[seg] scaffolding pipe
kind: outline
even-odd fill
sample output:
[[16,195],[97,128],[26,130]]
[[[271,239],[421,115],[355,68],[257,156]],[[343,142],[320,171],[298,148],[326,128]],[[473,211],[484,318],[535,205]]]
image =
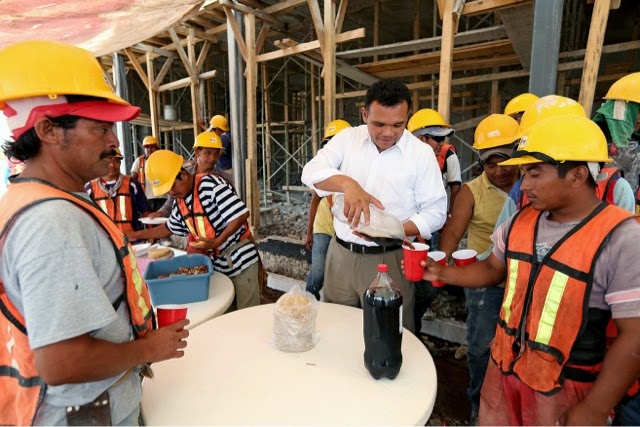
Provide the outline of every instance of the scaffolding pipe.
[[[119,146],[123,149],[124,161],[121,165],[121,173],[126,175],[132,166],[134,153],[133,145],[131,135],[131,129],[129,123],[120,121],[116,123],[116,134],[119,141]],[[123,56],[117,53],[113,53],[113,62],[115,91],[118,96],[126,100],[128,99],[128,91],[126,77],[126,68]]]

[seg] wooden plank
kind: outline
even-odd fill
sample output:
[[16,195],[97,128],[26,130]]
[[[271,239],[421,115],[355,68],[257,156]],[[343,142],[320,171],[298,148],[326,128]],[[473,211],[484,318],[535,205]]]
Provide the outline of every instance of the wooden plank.
[[600,62],[602,48],[611,4],[611,0],[596,0],[592,17],[590,27],[585,56],[585,66],[583,71],[579,97],[579,102],[583,107],[588,117],[590,117],[593,104],[595,89]]
[[250,212],[250,222],[254,230],[258,231],[260,223],[260,191],[258,187],[257,174],[257,165],[258,159],[256,125],[257,107],[257,73],[256,50],[256,16],[249,14],[244,16],[245,30],[245,39],[247,51],[245,72],[246,86],[246,119],[247,157],[245,174],[246,194],[247,206]]
[[149,79],[149,84],[148,88],[150,111],[151,126],[152,130],[152,135],[157,138],[159,135],[158,112],[158,99],[156,91],[153,88],[153,84],[155,80],[155,69],[153,59],[151,55],[151,52],[147,52],[147,56],[146,60],[147,66],[147,71]]
[[247,58],[247,49],[243,37],[236,20],[232,13],[230,9],[224,6],[225,15],[226,14],[228,23],[231,27],[237,44],[240,52],[245,62],[246,62]]
[[453,129],[457,132],[477,127],[478,124],[487,117],[490,115],[486,114],[481,116],[477,117],[461,122],[455,123],[457,124],[452,124]]
[[129,59],[133,67],[136,71],[144,84],[149,91],[151,85],[148,77],[135,55],[130,48],[125,48],[124,51],[126,55]]
[[[380,0],[374,0],[374,20],[373,41],[373,45],[375,49],[379,44],[379,22],[381,9],[381,5]],[[378,60],[378,56],[374,54],[373,58],[374,62]]]
[[256,39],[256,54],[258,54],[262,49],[264,45],[267,35],[269,31],[270,27],[268,24],[264,23],[263,24],[258,35]]
[[500,9],[521,5],[526,3],[530,3],[534,0],[478,0],[474,1],[468,1],[465,5],[462,11],[462,15],[473,15],[490,13]]
[[340,3],[337,12],[335,28],[336,35],[342,32],[342,28],[348,7],[349,0],[340,0]]
[[[614,10],[619,8],[621,4],[621,0],[613,0],[611,1],[610,10]],[[594,2],[594,0],[587,0],[587,4],[593,4]]]
[[198,58],[195,64],[196,71],[199,73],[201,72],[207,57],[207,55],[210,49],[211,45],[210,41],[205,41],[205,42],[198,56]]
[[288,13],[292,11],[296,8],[305,3],[307,3],[307,0],[280,0],[279,2],[271,6],[261,9],[266,13],[273,15],[280,15]]
[[[177,89],[182,88],[189,86],[191,80],[190,76],[185,78],[181,79],[168,83],[158,86],[157,91],[159,92],[163,92]],[[200,81],[207,80],[212,78],[216,76],[218,70],[212,70],[205,72],[198,75]]]
[[164,78],[170,69],[177,55],[173,54],[167,58],[160,71],[154,80],[152,87],[153,90],[157,91],[158,87],[161,85]]
[[239,3],[228,1],[230,0],[218,0],[226,9],[228,8],[233,9],[244,14],[245,15],[250,14],[258,17],[263,21],[268,23],[275,27],[281,27],[282,25],[274,18],[264,11],[245,6]]
[[[191,78],[190,89],[193,119],[192,119],[194,135],[198,135],[201,131],[200,126],[200,119],[204,120],[202,113],[202,109],[200,97],[200,80],[198,79],[196,73],[196,78]],[[190,29],[188,39],[188,56],[189,64],[191,69],[196,69],[197,58],[195,52],[195,35],[193,30]]]
[[[419,50],[433,49],[441,47],[441,36],[433,37],[383,45],[351,50],[337,53],[337,57],[342,58],[359,58],[373,56],[377,54],[382,55],[404,53]],[[454,42],[455,47],[467,44],[498,40],[507,38],[507,34],[503,26],[492,27],[462,32],[455,35]]]
[[[264,123],[264,130],[266,133],[264,141],[265,152],[265,156],[263,160],[264,167],[266,171],[266,188],[270,190],[272,189],[271,177],[272,173],[272,149],[271,136],[270,93],[268,81],[268,72],[266,63],[261,63],[262,74],[262,87],[263,101]],[[315,105],[315,101],[311,103]]]
[[[304,52],[320,48],[320,43],[318,39],[314,41],[305,43],[301,43],[294,47],[266,53],[256,56],[257,62],[267,61]],[[365,32],[364,28],[355,29],[355,30],[348,31],[335,36],[335,43],[339,43],[365,37]]]
[[438,94],[438,111],[446,123],[449,121],[452,72],[454,35],[457,22],[457,17],[453,12],[453,0],[445,0],[443,13],[442,36],[442,41],[440,53],[440,64]]
[[[173,41],[176,45],[178,54],[184,66],[192,81],[197,82],[198,80],[197,73],[190,62],[187,54],[184,50],[181,43],[179,38],[173,27],[168,30]],[[189,44],[187,39],[187,45]]]
[[326,127],[331,121],[335,120],[336,108],[335,96],[336,92],[336,37],[335,14],[335,5],[332,0],[324,0],[324,48],[323,52],[324,74],[324,126]]
[[321,52],[324,52],[324,24],[320,13],[320,9],[318,4],[318,0],[308,0],[308,3],[313,23],[316,31],[317,39],[319,41],[320,47]]

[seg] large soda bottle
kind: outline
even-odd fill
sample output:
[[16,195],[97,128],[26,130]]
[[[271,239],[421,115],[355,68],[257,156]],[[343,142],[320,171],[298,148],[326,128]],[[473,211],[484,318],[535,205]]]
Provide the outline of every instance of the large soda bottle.
[[364,319],[363,323],[365,347],[364,358],[365,365],[372,377],[376,379],[383,377],[394,379],[400,370],[402,362],[401,346],[402,338],[402,295],[398,287],[388,274],[388,265],[379,263],[377,276],[365,292],[364,297]]

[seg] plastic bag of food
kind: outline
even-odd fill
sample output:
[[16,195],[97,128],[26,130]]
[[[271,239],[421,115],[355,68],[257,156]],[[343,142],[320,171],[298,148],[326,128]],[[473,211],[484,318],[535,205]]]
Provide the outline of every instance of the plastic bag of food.
[[274,344],[277,349],[286,352],[302,352],[310,350],[315,346],[315,330],[317,313],[320,304],[312,294],[304,291],[300,285],[295,285],[291,290],[280,297],[276,303],[274,308],[273,337]]
[[[405,234],[402,224],[397,218],[373,205],[370,205],[370,220],[369,225],[364,225],[364,215],[361,214],[360,220],[355,230],[360,233],[372,237],[404,240]],[[344,223],[348,224],[348,220],[344,214],[344,194],[336,194],[333,199],[333,204],[331,211],[335,218]]]

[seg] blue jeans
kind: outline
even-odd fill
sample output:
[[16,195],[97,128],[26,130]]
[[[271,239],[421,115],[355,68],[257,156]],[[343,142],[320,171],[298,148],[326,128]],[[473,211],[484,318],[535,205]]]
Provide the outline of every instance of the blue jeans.
[[613,425],[630,426],[636,426],[640,425],[640,394],[638,394],[626,401],[622,406],[617,412]]
[[478,414],[480,399],[480,393],[490,357],[490,344],[494,337],[504,294],[504,288],[496,287],[474,289],[465,289],[467,317],[467,332],[468,348],[467,359],[470,376],[470,383],[467,393],[471,403],[472,416]]
[[316,296],[317,299],[320,300],[320,290],[322,289],[324,280],[325,260],[329,244],[331,240],[332,236],[322,233],[313,233],[312,262],[311,269],[307,277],[306,284],[306,290]]

